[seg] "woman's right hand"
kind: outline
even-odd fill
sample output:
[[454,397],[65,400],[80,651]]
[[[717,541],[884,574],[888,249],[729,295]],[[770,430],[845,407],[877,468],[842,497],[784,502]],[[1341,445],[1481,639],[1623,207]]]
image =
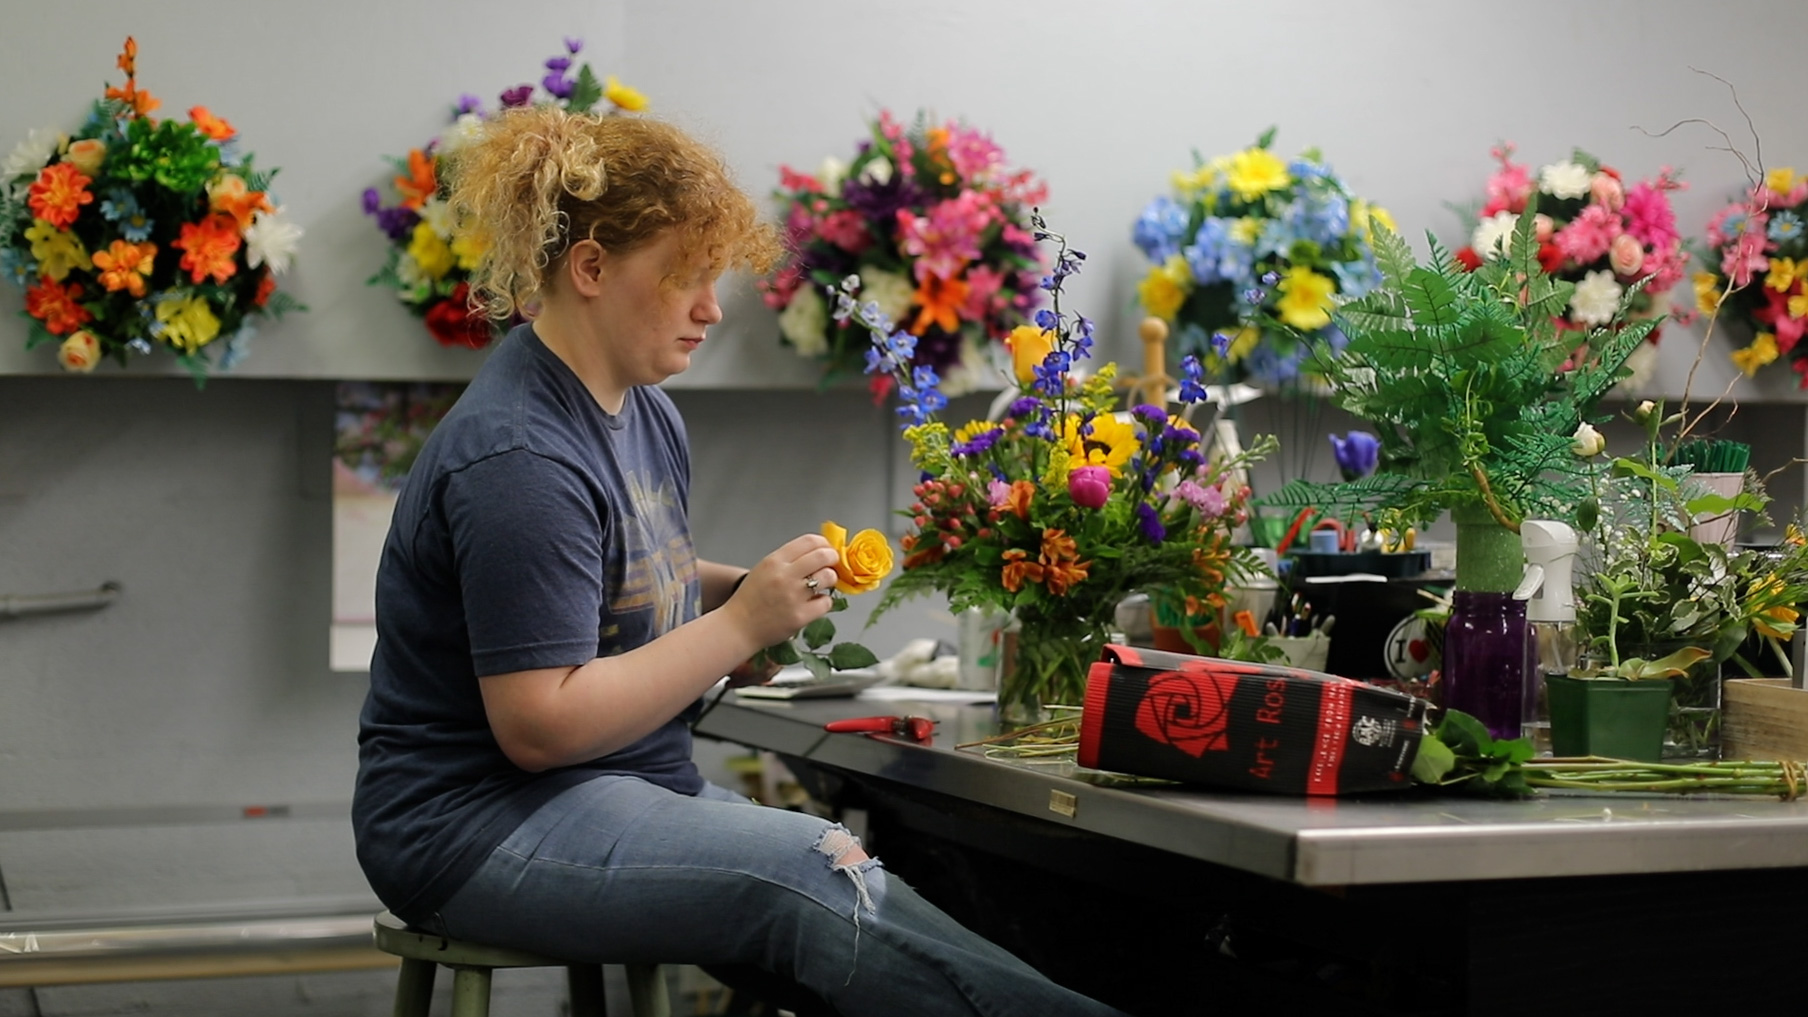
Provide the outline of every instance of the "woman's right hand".
[[735,614],[757,648],[769,647],[792,637],[808,624],[828,614],[833,602],[829,595],[837,580],[833,567],[839,560],[839,554],[821,534],[806,534],[789,541],[762,559],[748,574],[723,608]]

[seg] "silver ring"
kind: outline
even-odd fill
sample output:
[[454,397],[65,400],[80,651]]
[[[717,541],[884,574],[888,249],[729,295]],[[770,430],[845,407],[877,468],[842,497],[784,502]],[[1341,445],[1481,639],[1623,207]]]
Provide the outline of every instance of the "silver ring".
[[813,593],[818,590],[820,583],[813,575],[804,579],[804,586]]

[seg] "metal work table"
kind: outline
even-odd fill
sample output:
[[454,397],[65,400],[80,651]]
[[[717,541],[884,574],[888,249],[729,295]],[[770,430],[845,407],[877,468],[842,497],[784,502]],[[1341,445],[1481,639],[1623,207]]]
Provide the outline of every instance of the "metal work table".
[[[1799,1012],[1799,994],[1774,973],[1775,954],[1749,945],[1808,941],[1808,802],[1765,798],[1545,795],[1519,802],[1417,792],[1336,799],[1287,798],[1166,786],[1115,786],[1076,767],[1005,761],[955,747],[996,733],[990,706],[865,699],[778,701],[728,697],[702,718],[696,733],[777,753],[796,771],[821,774],[874,816],[877,854],[934,902],[1056,977],[1136,1014],[1239,1012],[1239,1003],[1269,1012],[1370,1015],[1601,1014],[1714,1006],[1727,1013]],[[929,716],[938,722],[933,744],[822,730],[827,720],[886,714]],[[1680,969],[1654,969],[1653,952],[1686,940],[1690,961]]]

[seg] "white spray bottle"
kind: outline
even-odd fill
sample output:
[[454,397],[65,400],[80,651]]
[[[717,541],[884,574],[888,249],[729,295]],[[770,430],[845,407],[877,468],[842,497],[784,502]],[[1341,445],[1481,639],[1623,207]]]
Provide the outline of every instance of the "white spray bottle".
[[1549,751],[1549,723],[1544,691],[1545,674],[1566,675],[1578,665],[1579,649],[1576,636],[1576,612],[1573,588],[1573,568],[1579,549],[1579,538],[1571,526],[1556,520],[1526,520],[1521,523],[1521,541],[1526,564],[1522,580],[1514,592],[1515,599],[1526,600],[1533,666],[1528,669],[1525,705],[1525,732],[1542,754]]

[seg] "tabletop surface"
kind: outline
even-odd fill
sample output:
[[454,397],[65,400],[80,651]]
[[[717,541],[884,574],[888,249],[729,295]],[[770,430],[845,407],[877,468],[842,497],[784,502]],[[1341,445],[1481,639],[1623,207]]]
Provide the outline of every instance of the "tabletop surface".
[[[696,733],[962,799],[1302,885],[1323,886],[1808,866],[1808,799],[1785,803],[1768,797],[1552,794],[1512,801],[1415,793],[1344,798],[1294,798],[1198,789],[1109,786],[1110,778],[1066,763],[1042,764],[987,758],[980,749],[954,747],[996,734],[990,705],[866,698],[778,701],[746,699],[730,693],[700,721]],[[879,714],[924,715],[937,721],[934,743],[923,746],[887,736],[825,733],[825,721]]]

